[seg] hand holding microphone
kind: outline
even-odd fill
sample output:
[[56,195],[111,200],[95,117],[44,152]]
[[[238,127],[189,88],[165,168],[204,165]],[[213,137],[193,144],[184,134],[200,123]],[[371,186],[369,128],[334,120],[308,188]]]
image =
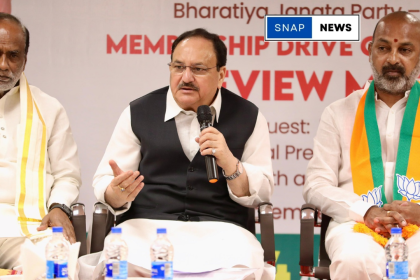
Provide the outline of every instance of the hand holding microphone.
[[[215,157],[214,156],[216,150],[215,148],[211,148],[212,152],[212,155],[205,155],[205,159],[208,181],[211,183],[216,183],[219,179],[218,175],[218,171]],[[202,105],[198,107],[197,112],[197,116],[200,126],[200,131],[202,132],[207,128],[212,127],[212,115],[210,107],[206,105]],[[203,152],[200,141],[199,140],[200,147],[200,151],[203,156]],[[210,147],[206,148],[210,150]],[[202,134],[201,132],[200,137]]]
[[206,105],[198,106],[197,112],[197,116],[200,126],[201,133],[199,138],[196,139],[200,146],[201,155],[205,156],[207,173],[209,182],[214,183],[218,181],[218,173],[217,166],[219,166],[226,171],[224,172],[230,174],[236,171],[236,165],[238,161],[232,154],[227,145],[223,134],[213,127],[212,126],[212,116],[210,107]]

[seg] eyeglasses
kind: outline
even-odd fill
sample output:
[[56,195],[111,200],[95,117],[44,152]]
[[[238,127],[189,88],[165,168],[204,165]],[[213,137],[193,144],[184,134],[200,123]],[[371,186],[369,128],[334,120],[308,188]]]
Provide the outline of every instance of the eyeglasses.
[[186,66],[181,64],[168,63],[168,67],[169,66],[172,73],[177,74],[181,74],[185,71],[187,67],[189,67],[193,75],[200,76],[207,74],[208,71],[213,68],[218,67],[216,66],[208,68],[203,66]]

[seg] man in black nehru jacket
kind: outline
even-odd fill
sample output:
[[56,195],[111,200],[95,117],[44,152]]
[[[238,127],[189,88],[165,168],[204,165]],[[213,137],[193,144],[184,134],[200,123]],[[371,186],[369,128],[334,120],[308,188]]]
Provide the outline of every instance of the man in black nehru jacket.
[[[263,250],[254,236],[245,229],[248,207],[254,207],[263,201],[269,201],[273,188],[269,135],[266,120],[255,105],[222,87],[226,72],[226,47],[217,34],[211,34],[202,28],[183,33],[173,42],[170,66],[170,85],[150,93],[132,102],[122,113],[94,178],[95,194],[98,200],[106,204],[115,214],[122,214],[120,225],[130,247],[129,262],[141,267],[150,269],[150,261],[147,250],[155,237],[157,227],[167,227],[168,236],[175,248],[174,271],[200,272],[242,265],[246,267],[263,268]],[[201,105],[210,105],[213,125],[201,131],[197,117],[197,108]],[[204,155],[214,155],[218,167],[219,179],[215,184],[208,181]],[[260,278],[262,273],[256,272],[256,278]]]

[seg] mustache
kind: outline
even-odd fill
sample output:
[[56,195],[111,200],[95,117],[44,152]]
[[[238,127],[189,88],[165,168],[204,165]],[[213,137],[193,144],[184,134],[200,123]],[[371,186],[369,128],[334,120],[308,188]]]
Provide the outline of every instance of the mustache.
[[181,82],[181,84],[179,84],[177,88],[178,88],[178,90],[184,87],[187,87],[197,91],[199,91],[199,88],[192,83],[187,83]]
[[13,73],[8,72],[4,72],[0,71],[0,75],[1,77],[5,77],[13,79],[14,77]]
[[384,74],[391,71],[395,71],[400,73],[400,74],[404,75],[406,71],[404,67],[403,66],[398,64],[394,65],[389,64],[382,67],[382,73]]

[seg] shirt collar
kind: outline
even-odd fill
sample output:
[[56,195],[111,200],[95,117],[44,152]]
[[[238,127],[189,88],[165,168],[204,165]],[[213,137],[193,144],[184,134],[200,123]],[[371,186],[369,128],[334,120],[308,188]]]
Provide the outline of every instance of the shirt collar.
[[[406,90],[404,97],[402,98],[408,98],[409,94],[410,94],[410,90],[408,90],[407,92]],[[376,101],[380,100],[378,99],[378,95],[376,91],[375,92],[375,101]]]
[[18,85],[14,87],[6,92],[1,99],[6,99],[6,97],[9,97],[19,91],[20,86]]
[[0,117],[4,117],[4,113],[5,107],[6,99],[17,92],[18,92],[19,86],[17,86],[8,91],[1,99],[0,97]]
[[[188,114],[192,113],[196,114],[195,112],[191,111],[187,111],[181,108],[176,102],[174,98],[172,93],[171,88],[169,88],[167,93],[166,102],[166,108],[164,122],[165,122],[175,117],[181,113],[182,112]],[[213,102],[210,106],[213,116],[215,116],[217,122],[218,122],[221,108],[222,98],[220,92],[220,90],[218,89],[215,100]]]

